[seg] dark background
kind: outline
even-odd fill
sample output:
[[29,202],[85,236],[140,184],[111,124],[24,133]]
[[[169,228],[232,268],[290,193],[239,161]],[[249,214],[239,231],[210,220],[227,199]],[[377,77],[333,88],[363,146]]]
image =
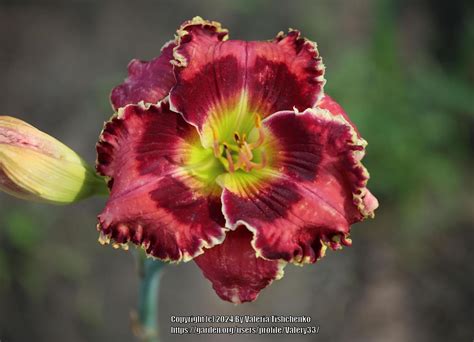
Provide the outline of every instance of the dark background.
[[[316,264],[302,268],[287,266],[285,277],[262,292],[257,302],[236,306],[220,300],[193,262],[167,268],[162,280],[159,315],[162,341],[472,341],[474,337],[474,240],[474,157],[474,18],[472,0],[430,1],[350,0],[300,1],[10,1],[0,0],[0,113],[19,117],[60,139],[93,163],[95,159],[95,144],[103,123],[112,113],[108,100],[109,90],[126,76],[126,65],[131,58],[150,59],[157,55],[162,44],[170,39],[181,22],[196,15],[222,22],[234,39],[262,40],[290,27],[300,29],[307,38],[317,41],[327,69],[327,91],[343,105],[369,144],[365,163],[372,175],[369,187],[381,202],[376,218],[352,227],[353,247],[330,253]],[[96,198],[63,208],[19,201],[0,192],[0,341],[133,341],[128,318],[137,300],[137,276],[131,253],[98,245],[95,219],[106,199]],[[321,326],[319,336],[171,336],[169,318],[173,314],[307,314]]]

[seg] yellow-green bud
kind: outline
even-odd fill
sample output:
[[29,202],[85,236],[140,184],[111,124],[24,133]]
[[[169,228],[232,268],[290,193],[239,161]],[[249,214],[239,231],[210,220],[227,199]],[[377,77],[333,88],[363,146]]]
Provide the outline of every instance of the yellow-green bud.
[[83,159],[71,149],[54,138],[21,120],[7,116],[0,116],[0,189],[9,194],[25,200],[45,202],[57,204],[69,204],[93,195],[107,193],[105,183]]

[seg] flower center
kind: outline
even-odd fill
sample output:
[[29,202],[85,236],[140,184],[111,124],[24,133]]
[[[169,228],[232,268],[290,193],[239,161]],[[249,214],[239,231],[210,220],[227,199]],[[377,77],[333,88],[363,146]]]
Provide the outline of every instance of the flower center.
[[249,142],[245,133],[234,132],[233,137],[233,141],[220,141],[216,129],[212,127],[213,137],[213,143],[212,147],[214,155],[222,164],[229,173],[233,173],[237,170],[240,169],[246,172],[250,172],[254,169],[263,169],[267,164],[267,157],[265,151],[261,147],[265,140],[265,133],[261,123],[261,118],[259,115],[255,115],[255,127],[258,131],[258,139],[254,142]]

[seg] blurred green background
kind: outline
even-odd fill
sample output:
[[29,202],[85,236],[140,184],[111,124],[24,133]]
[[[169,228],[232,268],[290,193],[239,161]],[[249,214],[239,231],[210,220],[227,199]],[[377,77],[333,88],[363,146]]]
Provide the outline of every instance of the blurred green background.
[[[374,219],[352,227],[353,247],[330,253],[317,264],[300,268],[288,266],[284,278],[263,291],[256,302],[239,306],[220,301],[193,262],[166,268],[160,295],[160,332],[162,341],[471,341],[474,337],[474,176],[474,6],[471,0],[432,1],[426,0],[216,1],[12,1],[0,0],[0,113],[19,117],[51,134],[81,153],[92,164],[95,159],[95,144],[103,122],[112,114],[108,100],[109,90],[126,76],[126,65],[131,58],[152,59],[163,44],[170,39],[181,22],[196,15],[222,22],[234,39],[262,40],[290,27],[300,29],[307,38],[317,41],[327,69],[327,92],[344,107],[369,144],[365,163],[372,175],[369,187],[382,203]],[[129,324],[129,312],[135,308],[137,283],[135,265],[130,253],[97,244],[96,217],[106,199],[93,199],[63,208],[24,202],[0,193],[0,338],[1,342],[30,341],[134,341]],[[309,314],[321,327],[317,336],[179,336],[169,334],[171,314]]]

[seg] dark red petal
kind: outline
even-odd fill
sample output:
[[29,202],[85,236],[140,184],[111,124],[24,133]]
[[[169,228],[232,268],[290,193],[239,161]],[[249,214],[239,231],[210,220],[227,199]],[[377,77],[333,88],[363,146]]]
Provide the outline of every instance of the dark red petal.
[[351,125],[359,136],[360,136],[359,132],[357,128],[353,122],[350,119],[340,104],[339,104],[332,98],[329,95],[325,94],[324,95],[321,99],[315,106],[326,110],[330,112],[331,114],[336,115],[342,115],[347,122],[351,124]]
[[159,56],[149,61],[143,61],[135,59],[130,62],[128,66],[128,76],[123,83],[113,89],[110,97],[112,106],[116,110],[129,104],[136,104],[143,100],[146,103],[151,103],[156,104],[168,95],[170,90],[175,83],[175,78],[173,72],[173,67],[170,62],[173,57],[173,49],[176,45],[173,40],[164,45]]
[[[350,124],[356,133],[359,138],[361,137],[358,129],[356,125],[352,122],[347,114],[340,104],[339,104],[332,98],[328,95],[324,94],[323,98],[317,103],[316,107],[324,109],[328,111],[334,115],[342,115],[346,121]],[[367,193],[363,199],[364,204],[368,212],[373,212],[379,205],[378,201],[372,193],[366,188]],[[363,154],[359,154],[355,156],[360,160],[363,158]]]
[[205,277],[211,281],[216,292],[222,299],[236,304],[254,301],[257,297],[260,291],[266,287],[275,279],[280,279],[283,275],[283,268],[286,263],[281,261],[269,261],[256,256],[256,252],[251,245],[253,234],[244,227],[240,226],[237,230],[227,232],[226,237],[223,243],[205,251],[205,253],[195,258],[195,261],[204,273]]
[[[325,244],[337,249],[341,244],[349,244],[348,236],[351,224],[373,215],[375,206],[374,197],[365,189],[369,174],[360,162],[366,142],[358,137],[351,125],[341,116],[334,116],[324,109],[307,109],[304,113],[282,112],[273,115],[263,122],[272,140],[268,142],[276,152],[277,157],[273,167],[278,175],[247,188],[243,183],[240,192],[225,189],[222,196],[224,211],[228,227],[235,228],[243,223],[256,234],[255,246],[266,259],[281,259],[298,263],[314,262],[324,254]],[[368,195],[373,197],[369,201],[363,201]]]
[[291,110],[295,107],[301,110],[312,107],[322,95],[324,67],[315,44],[301,37],[298,31],[291,30],[288,35],[280,34],[272,41],[263,42],[227,41],[227,31],[221,29],[218,24],[205,21],[196,17],[193,21],[185,23],[178,32],[178,45],[174,52],[174,60],[177,83],[169,95],[174,109],[182,113],[188,122],[194,123],[199,129],[212,117],[216,119],[238,109],[242,114],[257,113],[263,118],[279,110]]
[[99,228],[104,236],[111,238],[118,244],[124,244],[130,241],[145,248],[148,253],[161,259],[175,261],[188,260],[201,253],[204,247],[209,248],[222,241],[225,235],[224,222],[221,211],[220,189],[201,182],[183,168],[189,153],[191,144],[199,143],[199,137],[195,128],[185,122],[179,114],[170,111],[166,103],[148,106],[130,105],[120,110],[118,114],[106,124],[97,147],[98,154],[97,169],[102,175],[110,177],[111,194],[105,209],[99,216]]
[[[333,115],[342,115],[344,118],[352,127],[357,134],[360,139],[360,133],[356,126],[351,120],[339,103],[338,103],[332,98],[328,95],[324,94],[323,98],[316,104],[316,108],[317,107],[324,109],[328,111]],[[367,188],[366,190],[367,192],[363,199],[364,205],[368,212],[373,212],[380,205],[377,199]],[[359,154],[355,156],[360,160],[363,156],[363,154]]]

